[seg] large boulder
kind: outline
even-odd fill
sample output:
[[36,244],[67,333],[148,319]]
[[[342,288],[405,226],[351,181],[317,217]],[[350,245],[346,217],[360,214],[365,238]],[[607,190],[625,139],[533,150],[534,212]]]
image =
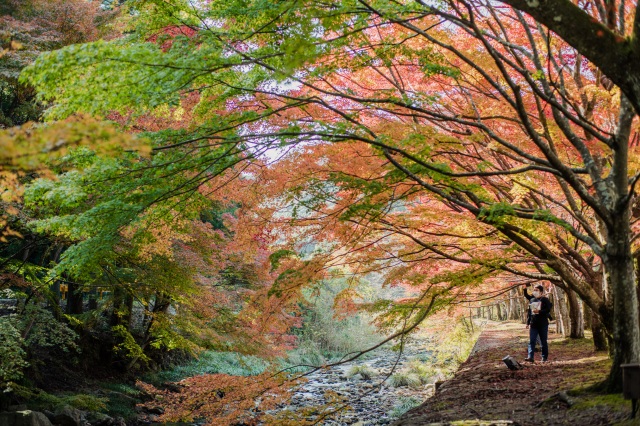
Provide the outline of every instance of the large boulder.
[[84,412],[68,405],[59,407],[55,410],[54,416],[53,423],[60,426],[82,426],[84,422]]
[[6,412],[0,413],[0,425],[5,426],[52,426],[52,424],[49,420],[43,413],[27,410],[22,411]]

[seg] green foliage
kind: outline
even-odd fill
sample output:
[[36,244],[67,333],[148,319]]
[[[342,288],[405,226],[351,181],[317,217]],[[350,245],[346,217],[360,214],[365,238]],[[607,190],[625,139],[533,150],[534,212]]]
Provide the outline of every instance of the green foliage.
[[11,383],[22,378],[23,374],[23,369],[29,365],[26,359],[26,353],[23,348],[24,342],[16,326],[14,319],[10,317],[0,317],[0,340],[2,343],[0,346],[0,392],[4,392],[11,389]]
[[[56,320],[52,313],[38,303],[31,303],[20,307],[20,313],[0,317],[0,336],[3,343],[0,347],[0,385],[5,389],[10,388],[12,382],[22,379],[26,367],[35,362],[27,358],[27,354],[46,354],[55,350],[71,355],[77,353],[78,347],[76,341],[78,335],[64,323]],[[35,364],[43,362],[39,360]]]
[[67,324],[56,319],[50,310],[39,304],[31,303],[25,307],[18,325],[20,329],[26,331],[25,344],[32,349],[36,348],[46,350],[50,348],[55,348],[67,353],[76,353],[80,350],[77,344],[78,335]]
[[478,338],[480,333],[479,327],[472,327],[468,320],[463,317],[456,325],[444,338],[442,343],[439,344],[435,351],[435,358],[438,364],[445,366],[450,371],[455,371],[462,362],[466,361]]
[[478,214],[478,219],[485,222],[490,223],[499,223],[505,220],[506,217],[514,215],[515,211],[514,207],[507,203],[501,202],[499,203],[494,203],[487,207],[483,207]]
[[65,397],[62,399],[63,403],[70,405],[81,410],[90,411],[105,411],[108,400],[107,398],[97,397],[93,395],[83,394],[76,394]]
[[435,377],[441,373],[430,363],[426,364],[414,359],[409,364],[407,370],[408,374],[417,376],[421,383],[421,384],[425,384],[432,383]]
[[69,394],[65,393],[55,395],[39,389],[32,392],[28,399],[29,405],[40,410],[46,409],[54,412],[56,408],[67,405],[84,411],[97,412],[102,412],[106,411],[109,398],[101,397],[91,394],[82,393],[74,394]]
[[154,384],[160,384],[166,382],[173,382],[181,380],[185,378],[206,374],[226,374],[236,376],[247,376],[260,374],[267,368],[268,364],[267,362],[258,357],[245,355],[233,352],[224,352],[206,351],[199,354],[197,358],[184,364],[178,365],[163,371],[155,373],[151,373],[145,376],[145,381]]
[[322,282],[315,291],[307,291],[305,296],[306,300],[302,306],[303,318],[303,327],[294,331],[298,339],[298,348],[290,354],[290,363],[296,360],[317,365],[322,364],[313,361],[324,361],[342,356],[347,353],[364,349],[379,341],[380,337],[367,315],[362,313],[351,314],[345,317],[338,317],[335,309],[336,297],[348,287],[344,280],[335,279]]
[[124,325],[113,326],[114,335],[121,341],[114,348],[115,352],[132,361],[139,361],[143,363],[149,362],[150,358],[145,353],[142,347],[138,343],[134,337]]
[[108,399],[105,410],[111,417],[122,417],[126,420],[133,419],[137,417],[136,405],[142,401],[143,394],[136,386],[122,383],[105,382],[100,384],[101,393],[107,394]]

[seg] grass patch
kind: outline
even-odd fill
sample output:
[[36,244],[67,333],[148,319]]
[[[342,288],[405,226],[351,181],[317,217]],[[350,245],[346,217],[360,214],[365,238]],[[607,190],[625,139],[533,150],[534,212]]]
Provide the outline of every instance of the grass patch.
[[353,378],[357,376],[364,380],[369,380],[373,378],[373,377],[377,375],[377,371],[366,365],[356,365],[351,367],[347,373],[347,377]]
[[260,374],[267,368],[268,363],[260,358],[253,356],[242,355],[234,352],[223,352],[205,351],[196,359],[191,361],[160,372],[152,373],[145,375],[143,380],[149,383],[156,385],[167,382],[176,382],[188,377],[207,374],[225,374],[237,376],[248,376]]
[[577,410],[581,411],[593,408],[608,408],[614,411],[623,411],[631,407],[631,402],[623,398],[622,394],[582,394],[576,402],[569,410]]
[[107,412],[111,417],[121,417],[126,420],[134,418],[137,414],[135,407],[137,403],[141,402],[140,397],[142,396],[142,392],[136,387],[132,385],[121,383],[115,383],[108,382],[100,384],[102,391],[108,395]]
[[392,418],[398,418],[411,409],[416,407],[420,405],[422,401],[416,397],[408,396],[410,397],[405,396],[401,396],[398,401],[394,406],[389,412],[388,415]]
[[417,375],[406,372],[399,372],[390,376],[389,381],[390,385],[394,387],[419,387],[422,383],[420,379]]
[[614,423],[613,426],[640,426],[640,418],[635,418],[637,419],[630,419],[620,422]]
[[432,365],[419,362],[417,359],[409,361],[409,365],[407,370],[409,375],[415,375],[420,380],[421,384],[425,384],[433,382],[436,376],[437,376],[441,373]]
[[84,393],[70,394],[66,393],[57,395],[51,394],[39,389],[35,389],[27,402],[29,408],[35,410],[44,410],[55,411],[56,408],[67,405],[80,410],[92,412],[104,412],[108,411],[107,406],[109,402],[109,398]]

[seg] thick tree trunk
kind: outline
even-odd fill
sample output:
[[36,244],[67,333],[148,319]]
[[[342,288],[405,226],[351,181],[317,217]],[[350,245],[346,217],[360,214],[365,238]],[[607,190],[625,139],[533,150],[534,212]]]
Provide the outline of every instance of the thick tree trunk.
[[621,364],[640,362],[640,329],[636,278],[631,246],[631,235],[629,199],[628,156],[630,130],[635,115],[625,96],[621,96],[619,125],[614,140],[613,162],[610,175],[607,179],[613,184],[613,196],[611,200],[607,200],[611,214],[607,231],[606,245],[604,249],[603,262],[612,293],[613,309],[613,339],[615,343],[613,361],[608,382],[608,391],[619,392],[622,387]]
[[[605,265],[612,291],[614,308],[614,317],[613,340],[615,344],[613,352],[613,362],[609,377],[608,386],[609,391],[620,391],[622,386],[622,380],[620,364],[639,362],[640,358],[640,330],[638,318],[638,303],[634,267],[630,249],[629,234],[623,229],[610,233],[612,241],[607,244],[607,252]],[[619,227],[629,231],[627,220],[625,227],[621,222]]]
[[561,311],[561,304],[564,302],[560,299],[557,286],[554,285],[552,288],[553,302],[554,316],[556,320],[556,332],[566,337],[566,328],[564,324],[564,318]]
[[591,318],[591,331],[592,331],[594,347],[596,351],[606,351],[608,348],[606,332],[600,320],[600,318],[589,309],[588,314]]
[[584,323],[582,310],[579,303],[577,295],[573,291],[569,290],[566,294],[569,307],[569,314],[571,326],[569,337],[572,338],[584,338]]

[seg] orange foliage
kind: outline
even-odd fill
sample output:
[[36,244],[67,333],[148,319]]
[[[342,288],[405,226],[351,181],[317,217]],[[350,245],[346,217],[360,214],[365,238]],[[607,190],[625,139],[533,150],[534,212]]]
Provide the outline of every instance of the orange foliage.
[[264,373],[258,376],[246,377],[231,376],[223,374],[210,374],[192,377],[181,381],[176,384],[180,389],[179,393],[172,390],[160,390],[146,383],[138,382],[136,384],[154,399],[143,405],[149,408],[156,407],[160,404],[165,411],[158,420],[163,421],[193,421],[205,418],[207,425],[225,426],[237,424],[256,425],[266,410],[274,409],[288,397],[291,387],[294,383],[286,382],[286,377],[282,375],[274,375],[270,373]]

